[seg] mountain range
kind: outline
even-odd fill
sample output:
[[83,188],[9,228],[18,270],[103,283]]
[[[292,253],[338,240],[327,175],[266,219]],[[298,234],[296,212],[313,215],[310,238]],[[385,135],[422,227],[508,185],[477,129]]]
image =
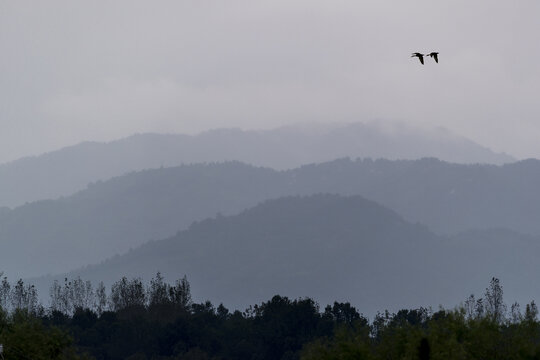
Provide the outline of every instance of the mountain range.
[[[166,239],[147,243],[121,256],[55,278],[79,276],[95,282],[105,280],[109,284],[123,276],[150,278],[159,271],[173,280],[186,275],[191,283],[194,298],[199,301],[210,300],[240,310],[278,294],[295,298],[308,296],[323,304],[339,301],[350,301],[362,312],[372,315],[377,311],[424,306],[454,306],[467,298],[471,292],[481,297],[492,276],[500,278],[503,285],[508,284],[506,300],[525,303],[539,297],[536,276],[540,269],[537,259],[540,249],[540,239],[502,230],[474,231],[450,237],[436,235],[424,226],[407,222],[395,212],[359,196],[321,195],[287,197],[267,201],[233,216],[219,216],[192,224],[188,229]],[[43,288],[52,282],[52,276],[35,280]]]
[[432,157],[455,163],[474,163],[501,164],[512,162],[514,158],[505,154],[496,153],[472,141],[440,128],[426,130],[397,123],[370,122],[335,125],[297,125],[262,131],[244,131],[237,129],[218,129],[192,136],[167,134],[141,134],[108,143],[86,142],[34,157],[29,157],[0,165],[0,207],[16,207],[28,202],[67,196],[85,188],[88,183],[107,179],[130,172],[153,168],[177,166],[183,164],[208,162],[239,161],[256,166],[262,166],[280,170],[293,168],[309,163],[319,163],[342,157],[362,158],[413,159]]
[[187,228],[191,223],[221,214],[234,215],[265,200],[286,196],[325,193],[362,196],[395,211],[408,222],[424,224],[437,234],[454,234],[475,229],[503,228],[525,234],[540,235],[540,161],[530,160],[501,166],[489,165],[458,165],[432,159],[392,161],[388,160],[342,160],[303,166],[293,170],[280,171],[252,166],[236,162],[192,165],[135,172],[106,181],[93,183],[88,188],[73,195],[55,200],[37,201],[11,210],[7,209],[0,211],[0,243],[10,251],[0,252],[0,262],[4,271],[12,277],[23,277],[64,272],[86,264],[96,263],[115,254],[121,254],[150,240],[163,239]]

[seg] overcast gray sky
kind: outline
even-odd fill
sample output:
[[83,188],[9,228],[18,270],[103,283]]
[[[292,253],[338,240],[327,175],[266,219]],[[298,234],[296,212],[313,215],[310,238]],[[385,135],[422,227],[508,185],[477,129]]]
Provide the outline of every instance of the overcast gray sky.
[[[353,0],[214,0],[136,1],[0,0],[0,162],[65,146],[84,140],[111,140],[139,132],[195,132],[216,127],[267,128],[298,122],[344,122],[386,119],[424,126],[443,126],[499,151],[505,151],[519,157],[540,157],[540,21],[540,0],[495,1],[491,0]],[[440,64],[428,59],[423,67],[410,53],[440,51]]]

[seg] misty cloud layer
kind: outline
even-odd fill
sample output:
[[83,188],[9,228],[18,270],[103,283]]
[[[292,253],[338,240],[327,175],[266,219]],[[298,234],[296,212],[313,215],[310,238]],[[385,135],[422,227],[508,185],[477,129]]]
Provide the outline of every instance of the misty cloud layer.
[[[537,97],[540,84],[538,2],[448,1],[280,1],[103,1],[81,2],[52,0],[45,2],[1,2],[0,10],[0,162],[55,149],[84,140],[110,140],[142,132],[196,132],[215,127],[267,128],[299,122],[369,121],[378,118],[403,121],[430,127],[443,126],[498,151],[504,151],[518,157],[540,157],[536,139],[539,132]],[[433,50],[440,51],[440,64],[428,60],[424,66],[409,57],[412,51],[428,52]]]

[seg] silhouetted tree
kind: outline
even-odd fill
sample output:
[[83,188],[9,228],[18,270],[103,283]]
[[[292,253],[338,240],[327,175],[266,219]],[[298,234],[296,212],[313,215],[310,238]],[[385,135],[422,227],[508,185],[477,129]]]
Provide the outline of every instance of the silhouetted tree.
[[501,322],[504,318],[506,311],[506,306],[503,300],[503,289],[498,278],[493,277],[488,288],[486,288],[485,296],[486,302],[486,314],[492,318],[497,323]]
[[471,294],[464,303],[464,309],[466,317],[469,320],[473,319],[475,315],[476,302],[474,294]]
[[526,308],[524,318],[527,322],[537,322],[538,310],[537,306],[534,301],[530,302],[532,303],[526,305]]
[[190,289],[190,285],[188,281],[186,275],[181,279],[176,281],[175,286],[169,288],[169,293],[171,302],[176,305],[184,309],[189,309],[192,303],[191,293]]
[[25,285],[22,279],[19,279],[16,284],[13,288],[11,294],[11,304],[13,309],[29,311],[27,312],[31,313],[35,313],[38,309],[38,297],[37,292],[34,285]]
[[129,281],[124,277],[112,285],[110,299],[112,309],[116,311],[126,308],[136,306],[144,307],[146,304],[146,293],[141,278],[135,278]]
[[169,294],[170,286],[164,282],[163,276],[158,272],[155,277],[151,279],[150,284],[148,291],[148,297],[149,305],[153,306],[161,304],[166,304],[170,302]]
[[108,300],[105,286],[103,282],[100,282],[97,287],[95,293],[95,306],[96,312],[100,315],[105,311],[108,309]]
[[94,309],[95,295],[91,281],[84,281],[79,277],[71,281],[71,291],[70,293],[71,307],[73,310],[78,309]]
[[1,308],[7,311],[9,310],[11,303],[11,285],[8,280],[7,277],[4,277],[0,285],[0,308]]
[[518,323],[522,321],[523,317],[521,313],[521,311],[519,303],[516,302],[511,305],[510,318],[511,323],[517,324]]
[[484,316],[485,312],[484,300],[481,298],[480,298],[476,301],[475,308],[475,317],[477,318],[481,318]]
[[342,303],[334,302],[333,306],[328,305],[325,309],[324,315],[331,318],[335,322],[339,324],[345,324],[350,327],[353,327],[354,323],[362,319],[362,325],[365,325],[367,323],[367,319],[363,318],[353,306],[349,303]]
[[59,284],[57,280],[54,280],[49,290],[50,300],[50,309],[52,312],[56,311],[64,313],[64,308],[62,300],[62,288]]

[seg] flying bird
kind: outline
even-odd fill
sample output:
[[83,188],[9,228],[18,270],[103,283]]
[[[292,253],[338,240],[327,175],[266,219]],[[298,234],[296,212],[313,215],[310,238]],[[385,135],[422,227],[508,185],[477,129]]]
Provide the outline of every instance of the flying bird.
[[436,61],[437,64],[438,62],[438,54],[440,53],[436,52],[431,52],[431,53],[427,55],[431,57]]
[[423,54],[416,52],[414,53],[413,53],[411,57],[418,57],[421,64],[424,65],[424,54]]

